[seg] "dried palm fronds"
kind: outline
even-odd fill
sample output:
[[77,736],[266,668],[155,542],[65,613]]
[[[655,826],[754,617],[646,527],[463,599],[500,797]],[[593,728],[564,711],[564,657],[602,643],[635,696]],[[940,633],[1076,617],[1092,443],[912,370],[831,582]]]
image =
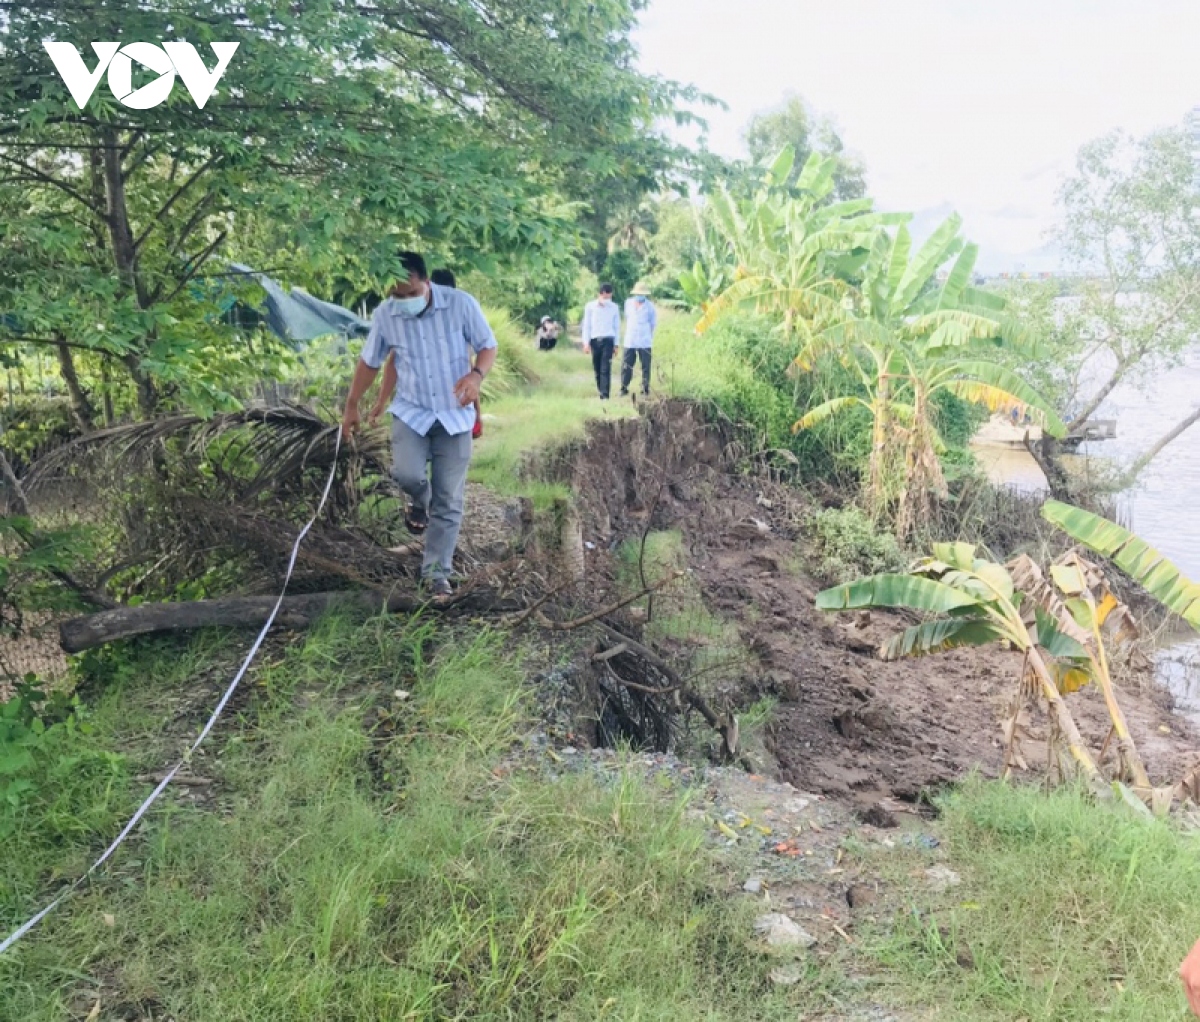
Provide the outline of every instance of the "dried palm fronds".
[[[208,417],[181,415],[113,427],[77,439],[41,458],[24,481],[31,499],[63,482],[84,479],[94,488],[122,485],[132,477],[147,476],[183,489],[249,506],[265,494],[278,503],[292,497],[311,501],[314,477],[323,480],[331,468],[337,443],[337,426],[310,409],[291,404],[267,408],[254,408]],[[365,478],[387,476],[388,442],[382,429],[364,432],[343,445],[326,515],[333,521],[357,505]]]

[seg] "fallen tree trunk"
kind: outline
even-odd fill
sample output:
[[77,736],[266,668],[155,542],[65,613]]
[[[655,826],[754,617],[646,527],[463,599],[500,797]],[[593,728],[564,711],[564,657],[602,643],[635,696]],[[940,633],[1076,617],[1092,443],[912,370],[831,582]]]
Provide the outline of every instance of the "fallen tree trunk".
[[[77,653],[111,642],[151,633],[181,631],[207,627],[260,627],[267,621],[277,597],[263,596],[124,606],[64,621],[59,626],[61,648],[68,653]],[[369,613],[415,611],[424,607],[439,610],[461,607],[476,609],[512,610],[515,606],[497,600],[494,593],[475,591],[441,604],[430,603],[428,599],[412,594],[385,594],[372,591],[335,591],[285,597],[275,621],[278,626],[294,629],[307,628],[334,606]]]

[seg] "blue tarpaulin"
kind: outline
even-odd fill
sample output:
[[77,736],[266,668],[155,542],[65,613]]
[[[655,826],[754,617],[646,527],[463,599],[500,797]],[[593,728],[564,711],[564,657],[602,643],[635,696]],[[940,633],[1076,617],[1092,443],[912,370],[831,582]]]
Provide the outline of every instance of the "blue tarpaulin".
[[366,336],[370,327],[370,323],[344,307],[318,299],[302,289],[285,290],[278,282],[241,264],[230,264],[233,270],[253,277],[266,290],[265,315],[269,329],[287,343],[297,347],[320,337],[337,334],[347,337]]

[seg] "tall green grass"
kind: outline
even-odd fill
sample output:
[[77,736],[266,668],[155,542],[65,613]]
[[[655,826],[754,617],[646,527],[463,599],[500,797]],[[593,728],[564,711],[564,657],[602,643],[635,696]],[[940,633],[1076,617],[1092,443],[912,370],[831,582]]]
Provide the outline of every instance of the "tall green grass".
[[938,1006],[938,1018],[970,1020],[1114,1020],[1148,1022],[1186,1017],[1176,969],[1200,933],[1200,837],[1166,822],[1142,820],[1121,807],[1100,806],[1082,792],[1064,789],[1047,794],[1035,789],[973,780],[942,801],[942,824],[951,866],[964,878],[945,898],[931,900],[911,878],[922,873],[896,851],[894,868],[909,894],[909,910],[878,948],[878,959],[891,970],[885,980],[908,1003]]
[[[744,914],[711,897],[717,877],[701,831],[685,817],[686,800],[649,787],[630,770],[558,779],[504,765],[525,718],[518,660],[488,632],[445,633],[388,618],[360,624],[335,619],[288,653],[259,680],[257,708],[244,710],[240,724],[216,736],[207,768],[221,780],[211,803],[198,808],[181,799],[158,811],[103,878],[82,892],[0,962],[0,1018],[36,1022],[64,1019],[100,1000],[106,1017],[171,1017],[196,1022],[411,1019],[735,1019],[788,1017],[764,980],[765,964],[746,950]],[[58,856],[44,848],[38,863],[49,894]],[[160,691],[166,708],[178,693]]]

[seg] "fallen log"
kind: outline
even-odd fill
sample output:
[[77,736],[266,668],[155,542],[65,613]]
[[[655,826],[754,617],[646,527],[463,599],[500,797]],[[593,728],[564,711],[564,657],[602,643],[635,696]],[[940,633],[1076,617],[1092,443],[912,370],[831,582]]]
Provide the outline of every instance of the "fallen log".
[[[151,633],[181,631],[209,627],[260,627],[267,621],[277,597],[261,596],[123,606],[63,621],[59,626],[60,644],[66,653],[78,653],[107,643]],[[454,608],[485,610],[513,610],[513,603],[498,600],[493,592],[472,591],[440,604],[414,594],[384,594],[372,590],[325,592],[284,597],[275,625],[292,629],[305,629],[334,606],[369,613],[411,612],[425,607],[439,611]]]

